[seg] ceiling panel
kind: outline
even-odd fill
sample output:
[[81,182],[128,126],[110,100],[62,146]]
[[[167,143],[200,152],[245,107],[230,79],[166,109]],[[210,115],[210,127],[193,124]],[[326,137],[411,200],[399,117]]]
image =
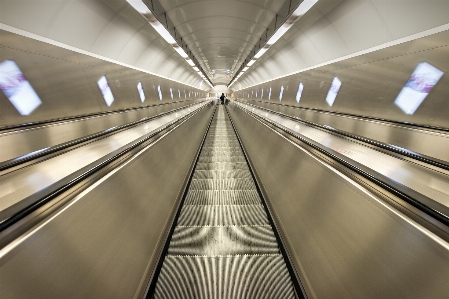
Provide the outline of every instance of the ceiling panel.
[[187,0],[158,0],[159,3],[154,5],[157,16],[167,18],[167,23],[171,23],[182,37],[202,68],[214,84],[228,84],[248,55],[273,21],[279,14],[283,15],[286,6],[291,0],[248,0],[244,1],[232,0],[207,0],[203,1]]

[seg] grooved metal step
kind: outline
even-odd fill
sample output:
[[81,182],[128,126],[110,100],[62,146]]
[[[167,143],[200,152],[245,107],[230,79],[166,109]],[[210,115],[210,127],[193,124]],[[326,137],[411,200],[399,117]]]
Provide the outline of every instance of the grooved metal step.
[[193,179],[190,186],[190,190],[256,190],[256,188],[253,179]]
[[203,255],[207,256],[226,255],[259,254],[276,254],[280,253],[276,239],[272,230],[271,226],[215,226],[193,227],[183,227],[177,226],[173,234],[168,251],[168,255]]
[[290,278],[283,259],[281,255],[244,255],[242,256],[217,257],[167,256],[158,281],[158,287],[155,293],[155,298],[174,299],[209,299],[213,298],[228,299],[294,299],[295,295],[290,282]]
[[193,179],[230,179],[235,178],[248,179],[252,179],[252,177],[249,171],[240,169],[236,169],[238,170],[196,170],[194,174]]
[[260,198],[256,190],[191,190],[187,195],[184,205],[242,205],[261,204]]
[[263,205],[207,205],[199,206],[187,205],[182,209],[177,226],[222,226],[245,225],[269,225],[269,223]]

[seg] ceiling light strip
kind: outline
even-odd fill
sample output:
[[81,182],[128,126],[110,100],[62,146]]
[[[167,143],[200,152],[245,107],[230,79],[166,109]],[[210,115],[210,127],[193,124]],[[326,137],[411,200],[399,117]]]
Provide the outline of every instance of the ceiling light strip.
[[127,0],[128,3],[148,21],[150,25],[154,28],[165,41],[170,44],[179,55],[185,59],[190,66],[192,66],[196,73],[203,74],[202,79],[205,80],[207,84],[213,87],[212,82],[205,76],[201,66],[197,66],[193,60],[178,43],[163,24],[158,20],[156,15],[152,12],[150,10],[146,4],[141,0]]
[[[259,48],[259,49],[252,59],[246,64],[242,64],[242,65],[236,75],[228,86],[231,87],[243,73],[259,59],[263,54],[267,52],[271,45],[272,45],[278,41],[293,25],[296,22],[308,11],[319,1],[317,0],[305,0],[299,4],[299,5],[291,14],[286,20],[273,34],[268,40],[263,47]],[[256,45],[254,48],[258,47]]]

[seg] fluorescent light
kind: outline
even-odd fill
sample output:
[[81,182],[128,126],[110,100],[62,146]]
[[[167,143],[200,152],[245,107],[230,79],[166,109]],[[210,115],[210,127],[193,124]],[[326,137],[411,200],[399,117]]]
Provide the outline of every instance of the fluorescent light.
[[176,45],[175,47],[174,45],[174,49],[180,54],[180,56],[186,59],[188,58],[188,56],[183,49],[184,48],[179,47],[181,46]]
[[249,67],[248,66],[244,68],[243,67],[242,72],[246,72],[244,71],[248,70]]
[[149,22],[152,26],[167,42],[172,45],[176,44],[176,42],[174,39],[163,25],[159,22]]
[[195,65],[191,59],[186,59],[187,63],[192,66],[196,66]]
[[275,33],[268,41],[266,45],[270,46],[277,42],[288,30],[292,25],[292,23],[284,23]]
[[293,13],[292,16],[294,17],[298,17],[303,15],[317,2],[319,1],[317,0],[304,0]]
[[128,3],[141,14],[145,17],[150,24],[160,35],[165,40],[170,44],[172,45],[176,45],[177,47],[177,44],[175,40],[167,30],[154,16],[143,1],[139,0],[127,0]]
[[199,72],[199,69],[195,66],[192,68],[197,72]]
[[141,14],[143,15],[152,14],[146,5],[140,0],[127,0],[128,3],[136,10]]
[[259,50],[259,52],[253,57],[256,59],[260,58],[268,49],[268,47],[264,47]]
[[[281,26],[267,42],[265,46],[258,51],[258,52],[242,71],[244,72],[251,66],[255,63],[256,59],[260,58],[269,48],[272,45],[278,41],[292,26],[295,22],[311,8],[314,4],[318,2],[318,0],[304,0],[293,13],[291,17]],[[241,74],[238,75],[230,85],[231,85],[239,78]]]

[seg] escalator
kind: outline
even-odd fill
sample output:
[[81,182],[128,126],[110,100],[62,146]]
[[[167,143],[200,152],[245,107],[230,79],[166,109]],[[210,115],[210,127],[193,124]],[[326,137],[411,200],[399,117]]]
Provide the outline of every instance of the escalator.
[[166,254],[153,294],[153,299],[198,298],[296,298],[295,289],[279,246],[236,135],[224,107],[220,105],[214,117],[195,168],[192,179]]

